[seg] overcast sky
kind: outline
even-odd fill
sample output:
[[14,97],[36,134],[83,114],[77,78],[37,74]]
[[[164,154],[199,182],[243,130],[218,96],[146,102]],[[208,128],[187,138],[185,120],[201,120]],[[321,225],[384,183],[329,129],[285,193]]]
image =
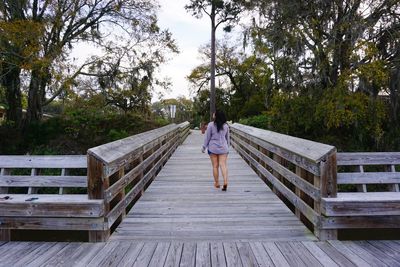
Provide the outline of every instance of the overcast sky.
[[[189,97],[189,85],[185,77],[189,75],[192,69],[201,63],[198,51],[199,47],[210,42],[210,21],[209,17],[205,16],[201,19],[197,19],[185,10],[184,6],[189,3],[189,0],[159,0],[161,7],[159,14],[159,25],[163,28],[167,28],[172,32],[173,36],[177,43],[180,50],[180,54],[176,55],[160,69],[160,75],[170,77],[173,84],[170,92],[166,94],[166,97],[176,97],[181,95]],[[218,35],[222,35],[221,30]]]

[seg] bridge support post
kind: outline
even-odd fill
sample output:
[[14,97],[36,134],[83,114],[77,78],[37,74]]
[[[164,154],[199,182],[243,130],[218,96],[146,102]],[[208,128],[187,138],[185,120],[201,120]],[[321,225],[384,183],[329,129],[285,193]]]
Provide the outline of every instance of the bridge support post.
[[[100,160],[89,154],[88,157],[88,193],[89,199],[104,199],[104,190],[109,187],[109,179],[104,173],[104,165]],[[104,225],[107,229],[98,231],[89,231],[89,242],[104,242],[108,240],[110,236],[110,230],[108,225],[105,220]],[[105,214],[109,213],[110,207],[108,203],[104,202],[105,208],[104,206]]]
[[[336,150],[326,156],[320,163],[320,176],[314,176],[314,186],[320,188],[321,198],[333,198],[337,197],[337,171]],[[317,225],[314,230],[314,233],[318,239],[322,241],[327,240],[333,240],[337,239],[337,229],[327,229],[317,228],[322,226],[321,225]],[[318,201],[314,201],[314,210],[319,214],[320,218],[324,215],[321,214],[321,199]]]
[[9,229],[0,229],[0,241],[4,241],[8,242],[11,241],[11,230]]

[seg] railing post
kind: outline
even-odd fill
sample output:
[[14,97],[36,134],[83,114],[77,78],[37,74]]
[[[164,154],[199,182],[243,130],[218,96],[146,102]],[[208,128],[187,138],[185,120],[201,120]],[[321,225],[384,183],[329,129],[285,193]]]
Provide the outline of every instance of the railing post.
[[[320,189],[321,198],[333,198],[337,197],[337,171],[336,150],[334,150],[323,159],[321,160],[320,165],[320,176],[314,176],[314,186]],[[321,229],[320,226],[316,226],[314,230],[314,234],[318,237],[319,240],[333,240],[337,239],[337,229]],[[320,218],[322,217],[321,212],[321,199],[314,202],[314,210],[319,214]]]
[[[104,190],[109,187],[109,179],[105,176],[103,163],[100,160],[89,154],[88,155],[88,195],[89,199],[104,199]],[[97,231],[89,231],[89,242],[103,242],[107,241],[110,236],[110,231],[108,228],[107,230]],[[109,212],[110,208],[108,204],[104,202],[105,208],[105,215]]]
[[[9,229],[0,229],[0,241],[10,241],[11,239],[11,230]],[[10,175],[10,173],[11,173],[9,169],[2,168],[0,174],[3,175]],[[6,187],[0,187],[0,194],[7,194],[8,192],[8,188]]]

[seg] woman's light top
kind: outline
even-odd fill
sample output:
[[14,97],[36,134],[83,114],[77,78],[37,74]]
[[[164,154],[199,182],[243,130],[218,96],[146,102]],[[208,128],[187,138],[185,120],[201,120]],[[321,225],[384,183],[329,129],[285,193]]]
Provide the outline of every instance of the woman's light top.
[[224,124],[222,129],[218,132],[217,126],[214,122],[210,122],[207,127],[207,129],[203,146],[203,149],[206,149],[208,146],[208,149],[211,153],[216,154],[227,154],[229,149],[230,142],[229,129],[228,125],[226,123]]

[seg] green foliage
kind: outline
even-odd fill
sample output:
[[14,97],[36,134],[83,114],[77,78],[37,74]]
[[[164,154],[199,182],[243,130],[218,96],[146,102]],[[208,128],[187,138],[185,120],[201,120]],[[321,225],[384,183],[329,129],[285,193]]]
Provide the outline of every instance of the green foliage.
[[239,124],[240,123],[258,128],[263,129],[269,129],[270,127],[270,122],[271,124],[270,118],[268,115],[264,114],[260,115],[259,115],[246,118],[242,119],[239,120]]
[[121,130],[111,129],[108,134],[108,139],[112,141],[121,139],[125,138],[129,136],[128,132],[124,130]]
[[6,125],[0,126],[0,154],[43,154],[47,155],[64,154],[86,154],[87,149],[106,143],[165,125],[165,121],[159,120],[146,119],[140,114],[131,113],[123,114],[96,112],[82,110],[77,110],[69,111],[66,115],[49,119],[41,122],[31,123],[27,128],[25,134],[14,128]]

